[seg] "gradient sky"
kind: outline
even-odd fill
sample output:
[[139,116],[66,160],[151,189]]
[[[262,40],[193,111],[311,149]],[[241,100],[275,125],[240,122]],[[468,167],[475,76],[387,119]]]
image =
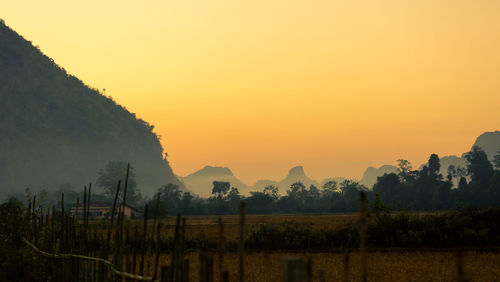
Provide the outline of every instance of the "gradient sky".
[[500,130],[500,0],[332,1],[293,1],[289,0],[219,1],[35,1],[2,1],[0,18],[68,71],[92,87],[103,89],[118,102],[155,126],[176,174],[185,175],[207,165],[229,166],[236,175],[249,184],[260,178],[282,179],[292,165],[303,165],[310,176],[318,180],[331,176],[360,178],[366,167],[397,163],[395,159],[406,158],[418,166],[433,152],[441,156],[464,153],[483,131]]

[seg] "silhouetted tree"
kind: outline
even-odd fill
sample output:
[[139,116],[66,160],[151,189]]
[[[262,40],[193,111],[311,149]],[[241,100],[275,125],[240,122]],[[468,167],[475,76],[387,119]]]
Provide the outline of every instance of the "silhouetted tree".
[[213,185],[212,194],[216,196],[219,200],[223,198],[227,193],[231,187],[229,182],[219,181],[213,181]]
[[[115,197],[116,190],[118,181],[121,180],[121,191],[119,196],[121,201],[122,200],[125,183],[126,174],[127,170],[127,163],[122,161],[110,161],[104,168],[99,170],[98,173],[97,185],[103,188],[106,196],[111,200]],[[126,203],[133,206],[141,199],[141,197],[137,190],[137,186],[136,177],[133,166],[130,166],[127,188],[127,196]]]
[[413,175],[412,170],[413,168],[411,164],[412,163],[407,160],[403,159],[397,159],[399,171],[399,175],[401,178],[402,182],[410,181],[412,179]]
[[273,185],[269,185],[264,188],[263,193],[264,193],[270,196],[275,200],[277,200],[279,197],[279,188],[277,186]]
[[178,212],[179,210],[179,206],[181,199],[182,192],[177,185],[173,184],[166,184],[158,189],[158,193],[160,193],[160,201],[163,206],[164,209],[170,214],[174,214]]
[[495,167],[500,170],[500,151],[496,153],[498,154],[494,156],[494,161],[493,159],[494,165]]
[[474,146],[471,151],[465,154],[465,157],[468,163],[467,166],[468,172],[471,177],[472,183],[473,185],[484,188],[488,185],[489,180],[493,174],[493,167],[488,158],[485,152],[478,146]]

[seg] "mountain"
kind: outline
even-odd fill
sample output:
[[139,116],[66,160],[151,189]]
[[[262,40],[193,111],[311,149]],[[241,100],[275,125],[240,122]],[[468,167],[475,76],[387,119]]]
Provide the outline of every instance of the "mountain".
[[177,176],[187,189],[200,196],[201,197],[210,197],[213,186],[213,181],[223,181],[230,182],[231,187],[237,187],[241,195],[248,196],[251,191],[262,191],[266,186],[273,185],[279,187],[280,194],[285,195],[287,189],[289,189],[292,184],[300,181],[307,187],[311,185],[315,185],[319,187],[319,183],[306,175],[302,166],[298,166],[291,168],[286,177],[282,181],[266,180],[259,180],[252,186],[247,185],[236,177],[228,167],[219,167],[207,166],[202,169],[184,177],[180,176]]
[[482,148],[486,153],[491,161],[492,160],[494,156],[500,154],[500,131],[495,131],[493,132],[486,132],[482,134],[478,137],[477,138],[473,145],[474,146],[478,146]]
[[139,190],[144,194],[150,194],[162,185],[171,183],[183,186],[174,175],[172,171],[158,137],[153,131],[154,126],[138,118],[132,113],[95,89],[91,88],[75,77],[69,74],[41,51],[0,21],[0,193],[22,193],[27,186],[35,190],[42,188],[50,190],[55,189],[62,184],[68,184],[78,189],[97,178],[97,171],[113,160],[130,162],[135,170]]
[[302,166],[296,166],[292,168],[291,168],[287,175],[279,184],[280,192],[284,194],[286,190],[290,188],[291,184],[295,183],[296,182],[302,182],[307,188],[311,185],[319,186],[318,182],[308,177],[305,172]]
[[278,187],[280,195],[286,195],[286,190],[288,190],[293,183],[297,182],[301,182],[307,187],[314,185],[320,188],[318,182],[308,177],[305,172],[302,166],[295,166],[290,169],[287,175],[284,179],[280,181],[268,180],[259,180],[251,187],[250,191],[262,191],[266,186],[273,185]]
[[272,180],[264,179],[266,180],[258,180],[252,187],[251,191],[263,191],[264,188],[271,185],[279,187],[281,182]]
[[365,185],[366,187],[371,189],[376,182],[377,182],[377,177],[382,176],[387,173],[387,174],[394,173],[398,173],[398,168],[394,166],[390,165],[383,165],[382,167],[376,168],[372,166],[368,167],[365,171],[362,178],[359,182],[361,184]]
[[213,181],[221,181],[230,182],[231,186],[238,188],[239,192],[243,195],[248,195],[249,187],[238,179],[232,172],[228,167],[221,167],[205,166],[204,168],[191,174],[184,177],[178,176],[180,180],[185,186],[189,190],[201,197],[210,197],[213,186]]

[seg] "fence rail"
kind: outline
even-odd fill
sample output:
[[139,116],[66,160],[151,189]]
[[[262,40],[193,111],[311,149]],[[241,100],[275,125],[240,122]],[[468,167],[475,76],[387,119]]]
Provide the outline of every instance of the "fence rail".
[[153,277],[148,276],[144,276],[123,272],[117,269],[110,261],[100,258],[93,257],[75,254],[55,254],[46,252],[39,249],[36,245],[22,237],[23,242],[33,249],[37,254],[53,259],[71,259],[73,258],[92,261],[99,262],[107,266],[114,274],[127,278],[142,281],[150,281],[161,282],[158,280],[154,280]]

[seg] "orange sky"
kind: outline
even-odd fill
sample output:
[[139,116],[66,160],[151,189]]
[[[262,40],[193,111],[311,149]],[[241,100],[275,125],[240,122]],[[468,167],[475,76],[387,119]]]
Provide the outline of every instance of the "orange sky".
[[218,1],[17,1],[3,2],[0,16],[12,28],[36,45],[57,63],[92,87],[103,89],[117,101],[142,118],[155,125],[176,174],[185,175],[207,165],[229,166],[237,176],[250,185],[259,178],[282,179],[291,166],[302,164],[309,175],[318,180],[332,175],[360,178],[367,165],[395,164],[397,158],[407,158],[417,166],[434,153],[441,155],[460,154],[469,149],[476,137],[483,132],[500,129],[500,0],[343,1]]

